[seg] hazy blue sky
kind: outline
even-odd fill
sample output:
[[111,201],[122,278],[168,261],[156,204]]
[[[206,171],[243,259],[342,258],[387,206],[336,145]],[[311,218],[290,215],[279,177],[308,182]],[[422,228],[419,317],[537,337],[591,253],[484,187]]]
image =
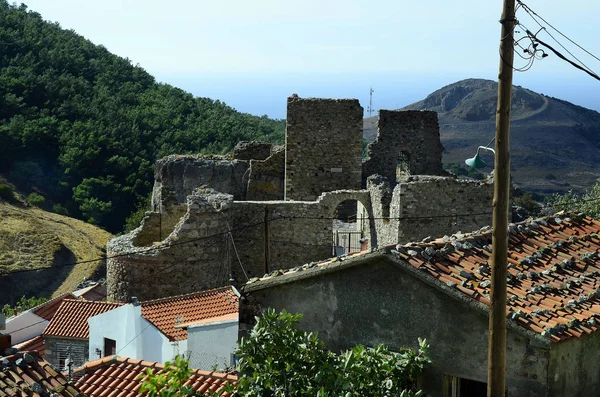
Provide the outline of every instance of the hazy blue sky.
[[[55,21],[141,66],[160,80],[196,94],[222,100],[240,111],[285,118],[285,99],[288,95],[359,98],[366,110],[370,86],[374,88],[374,108],[398,108],[422,99],[433,90],[463,78],[475,77],[497,79],[501,0],[463,0],[456,2],[445,0],[344,0],[182,0],[168,3],[162,0],[25,0],[25,4],[48,20]],[[529,72],[515,74],[514,83],[600,111],[600,83],[555,57],[551,56],[536,63]],[[530,0],[527,4],[548,21],[600,58],[600,1],[596,0]],[[600,62],[578,51],[582,61],[600,74]],[[520,11],[517,16],[531,30],[538,26]],[[551,39],[542,32],[540,37]]]

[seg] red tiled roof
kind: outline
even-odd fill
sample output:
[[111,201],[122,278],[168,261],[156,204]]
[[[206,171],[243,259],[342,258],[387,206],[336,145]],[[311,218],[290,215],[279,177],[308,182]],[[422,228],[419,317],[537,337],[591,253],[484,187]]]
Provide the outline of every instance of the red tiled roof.
[[[92,397],[127,397],[146,396],[148,393],[138,394],[141,385],[145,379],[137,379],[140,375],[145,374],[147,368],[151,369],[153,374],[164,373],[164,365],[156,363],[114,356],[110,356],[101,359],[89,362],[82,367],[75,370],[75,377],[79,377],[76,385],[85,396]],[[237,377],[230,374],[193,370],[191,377],[184,385],[192,388],[203,395],[208,395],[208,390],[218,393],[220,388],[226,383],[232,383],[237,381]],[[229,397],[230,393],[219,393],[223,397]]]
[[35,352],[21,352],[14,355],[10,356],[4,358],[8,364],[3,364],[3,368],[0,372],[0,396],[21,397],[28,396],[37,397],[54,393],[63,397],[73,397],[80,396],[81,392],[71,385],[69,385],[67,379],[60,373],[55,370]]
[[[515,324],[541,335],[554,343],[600,330],[600,222],[589,217],[561,213],[552,216],[510,225],[508,230],[509,240],[507,294],[507,317]],[[363,253],[342,258],[335,258],[272,274],[259,279],[251,279],[244,287],[244,291],[249,292],[279,285],[322,273],[325,268],[334,271],[367,262],[376,257],[388,256],[418,270],[422,274],[448,293],[457,293],[489,306],[491,246],[491,228],[487,227],[471,234],[447,236],[433,241],[392,246],[367,254]]]
[[12,346],[20,351],[36,351],[40,357],[44,358],[45,354],[45,342],[43,336],[40,335]]
[[[600,330],[600,222],[589,217],[559,214],[509,226],[508,276],[507,285],[507,317],[522,327],[540,334],[554,343]],[[396,248],[400,257],[414,267],[468,296],[489,306],[491,246],[491,230],[483,233],[467,235],[457,238],[445,238],[426,243],[411,244]]]
[[205,319],[222,316],[227,314],[238,313],[238,307],[239,303],[238,296],[232,287],[223,287],[216,289],[210,290],[184,295],[159,299],[140,303],[142,310],[142,316],[150,322],[172,341],[184,340],[187,339],[187,331],[178,327],[179,324],[190,323]]
[[88,319],[93,316],[115,309],[123,305],[122,303],[113,303],[82,300],[73,300],[65,299],[62,303],[54,316],[42,334],[44,335],[85,339],[89,338],[89,330]]
[[34,314],[47,320],[51,320],[61,304],[65,299],[76,299],[76,296],[69,292],[57,297],[33,308],[31,310]]

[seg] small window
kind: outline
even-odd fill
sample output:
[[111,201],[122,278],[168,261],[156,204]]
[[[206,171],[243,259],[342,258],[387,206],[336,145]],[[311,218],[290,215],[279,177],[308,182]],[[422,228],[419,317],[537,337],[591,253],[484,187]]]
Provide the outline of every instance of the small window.
[[104,338],[104,354],[105,358],[107,356],[116,355],[116,341],[108,338]]
[[444,378],[444,397],[487,397],[487,384],[485,383],[463,378],[445,375]]

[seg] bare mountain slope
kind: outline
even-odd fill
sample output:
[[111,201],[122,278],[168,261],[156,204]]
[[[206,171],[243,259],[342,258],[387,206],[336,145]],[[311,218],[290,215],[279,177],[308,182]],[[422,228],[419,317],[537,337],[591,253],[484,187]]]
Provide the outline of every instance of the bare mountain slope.
[[[593,185],[600,176],[600,113],[554,98],[545,96],[515,85],[513,92],[511,118],[511,147],[513,180],[522,188],[543,192],[559,191],[571,189],[582,190]],[[463,163],[464,159],[473,156],[478,145],[485,145],[494,137],[497,94],[497,82],[479,79],[468,79],[454,83],[432,93],[423,100],[408,106],[404,109],[438,111],[442,143],[445,149],[444,163]],[[376,135],[376,117],[365,119],[364,137],[372,141]],[[487,163],[493,166],[493,157],[484,154]]]

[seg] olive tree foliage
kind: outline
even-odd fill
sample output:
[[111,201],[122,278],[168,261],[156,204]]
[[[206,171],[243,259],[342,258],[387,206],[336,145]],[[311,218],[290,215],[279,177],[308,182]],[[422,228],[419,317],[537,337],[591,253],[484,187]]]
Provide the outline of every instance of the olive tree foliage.
[[381,344],[371,348],[360,345],[339,354],[327,351],[316,333],[306,332],[296,328],[303,315],[290,313],[283,311],[278,314],[272,309],[268,309],[261,316],[256,318],[256,324],[249,337],[241,340],[237,352],[239,359],[238,369],[239,373],[238,394],[245,397],[261,397],[314,396],[320,397],[383,396],[421,396],[421,392],[416,390],[416,379],[431,362],[429,358],[429,346],[426,341],[419,339],[419,351],[408,348],[396,353]]
[[548,197],[546,206],[552,213],[562,211],[582,213],[589,216],[600,220],[600,179],[591,189],[582,194],[578,194],[572,191],[570,191],[564,194],[554,194]]
[[[398,352],[391,352],[383,344],[370,348],[359,345],[350,350],[337,354],[327,351],[316,333],[302,331],[296,327],[302,316],[284,311],[277,313],[272,309],[268,309],[259,317],[249,337],[241,340],[236,353],[240,358],[237,369],[239,377],[237,384],[227,384],[207,395],[220,395],[226,391],[240,397],[366,397],[376,396],[391,397],[419,397],[423,395],[416,387],[416,379],[431,362],[429,358],[429,346],[425,340],[419,339],[419,350],[405,348]],[[198,393],[183,386],[191,373],[186,360],[176,356],[175,362],[166,364],[167,371],[153,376],[149,370],[141,391],[149,391],[150,397],[168,397],[188,395],[198,395]]]

